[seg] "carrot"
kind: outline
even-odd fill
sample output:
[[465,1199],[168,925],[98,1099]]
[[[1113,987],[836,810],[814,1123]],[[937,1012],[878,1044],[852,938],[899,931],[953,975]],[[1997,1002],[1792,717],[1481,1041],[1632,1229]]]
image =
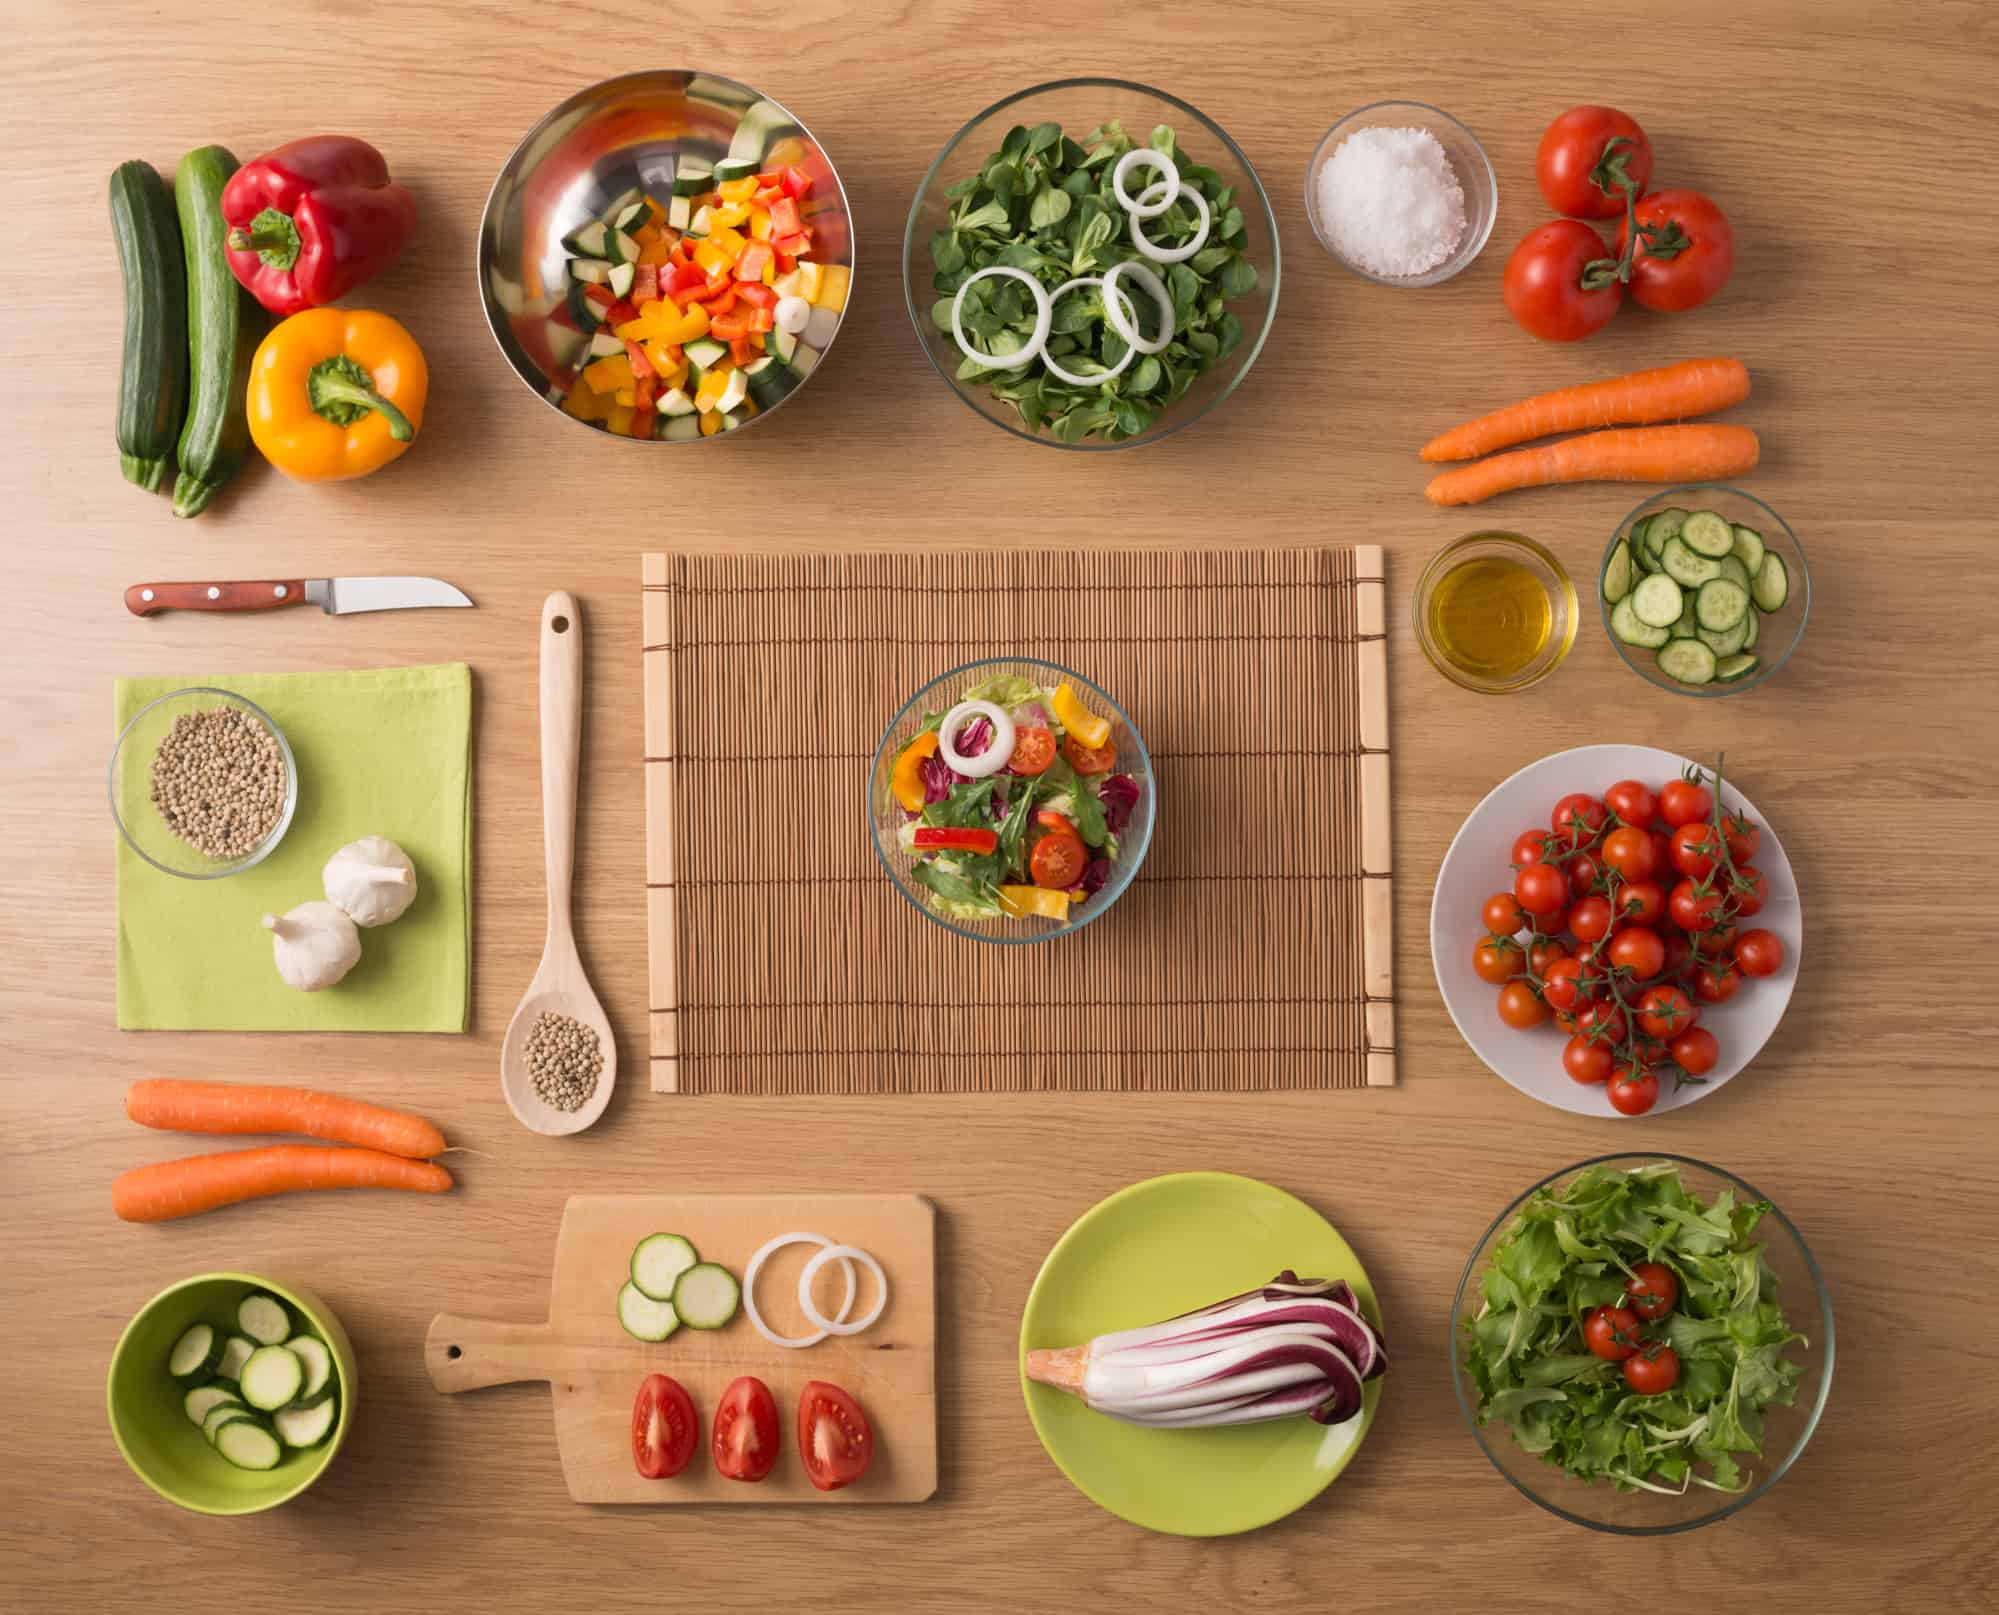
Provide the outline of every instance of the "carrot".
[[1607,430],[1495,456],[1435,476],[1426,487],[1426,496],[1435,504],[1449,506],[1476,503],[1511,490],[1552,484],[1592,481],[1696,482],[1742,474],[1758,464],[1759,445],[1755,432],[1743,427],[1687,424]]
[[269,1086],[148,1079],[135,1082],[128,1091],[126,1108],[129,1119],[155,1129],[212,1134],[296,1134],[385,1151],[395,1155],[420,1159],[436,1156],[446,1148],[445,1138],[432,1123],[404,1113],[309,1090]]
[[1434,438],[1420,450],[1424,461],[1445,462],[1469,459],[1542,436],[1622,424],[1648,424],[1714,413],[1740,402],[1750,394],[1750,379],[1745,366],[1731,358],[1703,358],[1535,396],[1478,418]]
[[348,1188],[389,1188],[440,1194],[452,1188],[453,1180],[444,1167],[367,1149],[292,1145],[281,1145],[219,1153],[154,1164],[126,1171],[113,1184],[113,1206],[120,1219],[143,1222],[166,1221],[254,1199],[295,1191]]

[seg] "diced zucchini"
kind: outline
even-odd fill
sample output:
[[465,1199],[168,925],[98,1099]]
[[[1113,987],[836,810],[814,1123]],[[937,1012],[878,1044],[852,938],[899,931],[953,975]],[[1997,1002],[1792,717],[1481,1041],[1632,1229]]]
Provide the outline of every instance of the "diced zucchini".
[[1720,576],[1721,569],[1719,561],[1697,554],[1676,536],[1666,541],[1661,557],[1663,572],[1688,589],[1696,589],[1708,581]]
[[606,327],[595,332],[590,340],[588,356],[590,360],[621,355],[627,352],[625,341],[616,335],[613,329]]
[[244,1401],[253,1408],[268,1412],[284,1407],[297,1397],[304,1381],[304,1367],[299,1358],[281,1344],[258,1347],[246,1363],[239,1381]]
[[621,1326],[636,1339],[648,1342],[664,1341],[678,1329],[680,1320],[671,1301],[657,1301],[647,1296],[628,1279],[617,1294],[617,1313]]
[[1781,556],[1772,551],[1767,551],[1754,579],[1751,592],[1756,606],[1765,613],[1773,613],[1782,609],[1787,601],[1789,592],[1788,570]]
[[257,1348],[257,1344],[243,1335],[232,1335],[225,1341],[220,1361],[215,1369],[216,1377],[239,1381],[244,1366]]
[[614,266],[600,259],[590,258],[576,258],[568,261],[568,270],[573,280],[590,284],[608,284]]
[[1630,546],[1626,540],[1620,539],[1613,547],[1610,557],[1605,566],[1601,587],[1604,599],[1614,604],[1632,591],[1634,570]]
[[1613,606],[1610,618],[1611,631],[1624,643],[1645,648],[1657,648],[1666,644],[1670,637],[1668,630],[1643,623],[1636,616],[1632,608],[1632,597],[1628,596]]
[[277,1437],[287,1447],[298,1449],[314,1447],[325,1441],[333,1429],[339,1404],[330,1398],[308,1406],[288,1408],[275,1413],[272,1422]]
[[704,205],[694,211],[685,232],[689,237],[698,239],[708,237],[713,230],[711,209]]
[[284,1343],[301,1361],[305,1376],[297,1400],[304,1404],[316,1400],[322,1391],[331,1388],[334,1370],[333,1358],[329,1348],[317,1337],[301,1334]]
[[585,334],[593,333],[602,323],[594,306],[584,292],[584,282],[573,280],[568,289],[567,306],[570,317],[577,327]]
[[656,408],[660,416],[666,418],[693,417],[696,413],[696,407],[691,397],[680,387],[671,387],[657,401]]
[[814,305],[804,330],[800,334],[804,342],[822,351],[830,344],[837,330],[841,316],[838,312],[825,306]]
[[634,234],[649,221],[650,212],[645,200],[642,196],[638,201],[621,211],[614,221],[616,230],[628,234]]
[[625,298],[630,292],[636,275],[636,266],[631,263],[619,263],[611,267],[608,277],[608,284],[613,293],[620,298]]
[[635,239],[623,230],[613,231],[610,238],[610,252],[606,254],[615,262],[630,263],[635,264],[641,250]]
[[801,377],[810,374],[822,356],[819,348],[801,340],[796,343],[794,350],[788,357],[788,361]]
[[746,375],[739,367],[729,372],[715,407],[719,412],[726,415],[740,407],[748,395],[748,384]]
[[679,1275],[698,1264],[700,1257],[690,1241],[678,1234],[661,1232],[650,1235],[640,1241],[633,1251],[630,1263],[630,1278],[643,1294],[653,1301],[671,1301]]
[[244,1407],[232,1386],[210,1382],[187,1391],[182,1402],[187,1418],[198,1427],[203,1426],[209,1414],[219,1407],[226,1406]]
[[644,193],[641,187],[633,186],[622,192],[604,209],[601,217],[609,224],[619,218],[634,204],[643,200]]
[[1690,514],[1683,523],[1678,535],[1685,544],[1699,554],[1718,559],[1731,553],[1734,546],[1734,532],[1729,523],[1715,511],[1702,510]]
[[1641,623],[1651,627],[1669,630],[1679,618],[1684,608],[1684,596],[1679,584],[1664,574],[1653,574],[1644,578],[1630,593],[1633,613]]
[[683,345],[683,354],[691,365],[705,371],[714,367],[729,355],[727,346],[719,341],[709,338],[701,338]]
[[748,409],[738,409],[738,410],[720,415],[720,426],[722,431],[727,432],[735,431],[745,424],[750,417]]
[[1733,630],[1750,611],[1750,594],[1730,579],[1716,578],[1701,585],[1696,595],[1696,616],[1700,627],[1715,631]]
[[1663,673],[1681,683],[1698,686],[1712,682],[1716,674],[1717,659],[1709,648],[1697,639],[1672,640],[1657,652],[1656,663]]
[[789,115],[775,103],[760,99],[747,110],[732,137],[728,159],[716,165],[717,180],[727,180],[756,172],[761,165],[761,158],[775,134],[794,126]]
[[1761,534],[1754,529],[1737,524],[1733,529],[1734,539],[1733,552],[1743,563],[1752,579],[1760,569],[1767,546]]
[[693,412],[690,404],[690,412],[671,416],[660,416],[664,429],[660,435],[669,441],[681,441],[698,440],[700,436],[700,414]]
[[754,175],[758,169],[758,159],[761,153],[761,142],[759,142],[756,156],[724,158],[715,165],[714,178],[717,184],[725,183]]
[[799,337],[794,333],[774,330],[766,336],[767,351],[788,362],[792,361],[799,343]]
[[263,1424],[249,1420],[229,1420],[215,1432],[214,1445],[221,1456],[237,1468],[262,1472],[275,1468],[282,1457],[282,1449],[276,1436]]
[[673,192],[678,197],[690,197],[710,189],[714,181],[714,170],[708,162],[702,159],[683,155],[678,159],[673,185]]
[[769,409],[795,389],[800,379],[783,359],[773,354],[767,354],[746,369],[750,395],[760,409]]
[[589,338],[582,332],[570,326],[551,320],[546,323],[544,336],[556,369],[563,370],[573,365],[588,344]]
[[719,1329],[734,1317],[739,1302],[740,1288],[735,1276],[717,1263],[698,1263],[681,1273],[677,1279],[673,1301],[674,1310],[690,1328],[705,1330]]
[[562,245],[577,257],[587,259],[602,259],[608,256],[607,247],[610,229],[602,220],[592,220],[562,238]]
[[670,200],[667,210],[667,222],[672,229],[684,232],[688,230],[693,209],[690,196],[676,194]]
[[207,1381],[213,1376],[221,1360],[223,1349],[219,1332],[208,1323],[196,1323],[183,1332],[170,1350],[167,1366],[171,1376],[183,1384],[198,1385]]
[[1715,675],[1715,681],[1730,683],[1737,682],[1751,675],[1760,665],[1760,658],[1752,654],[1735,654],[1718,660]]

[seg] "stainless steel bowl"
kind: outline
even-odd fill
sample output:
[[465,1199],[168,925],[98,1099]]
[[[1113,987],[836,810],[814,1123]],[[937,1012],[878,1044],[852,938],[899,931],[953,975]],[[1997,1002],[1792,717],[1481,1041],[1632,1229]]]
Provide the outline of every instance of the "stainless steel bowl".
[[[609,79],[575,93],[540,120],[518,144],[494,182],[482,219],[477,255],[480,295],[494,338],[514,372],[561,417],[562,379],[569,373],[557,363],[548,327],[565,322],[567,277],[562,237],[598,215],[617,195],[634,186],[652,188],[669,179],[682,152],[712,162],[729,155],[734,134],[751,108],[762,104],[771,138],[759,160],[784,139],[797,144],[783,156],[814,179],[813,201],[825,204],[812,214],[816,261],[854,267],[853,234],[844,187],[817,140],[788,110],[748,86],[714,75],[684,70],[650,70]],[[746,422],[755,427],[803,387]]]

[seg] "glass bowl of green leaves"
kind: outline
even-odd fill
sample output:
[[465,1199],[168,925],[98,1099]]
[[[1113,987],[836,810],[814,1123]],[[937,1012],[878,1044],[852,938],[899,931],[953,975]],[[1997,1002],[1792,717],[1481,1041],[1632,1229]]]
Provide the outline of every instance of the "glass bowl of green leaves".
[[974,117],[945,146],[924,177],[909,214],[902,252],[908,311],[927,356],[960,399],[983,417],[1029,442],[1098,452],[1157,441],[1197,420],[1234,392],[1264,345],[1278,302],[1279,246],[1274,212],[1254,167],[1224,129],[1186,102],[1144,85],[1111,78],[1075,78],[1038,85],[1005,98]]
[[1684,1532],[1734,1515],[1767,1492],[1796,1463],[1816,1428],[1829,1394],[1834,1358],[1833,1316],[1825,1278],[1798,1229],[1765,1195],[1731,1173],[1693,1158],[1648,1154],[1600,1156],[1554,1172],[1517,1197],[1489,1227],[1467,1264],[1455,1301],[1449,1346],[1458,1399],[1477,1443],[1501,1475],[1531,1501],[1565,1520],[1607,1533],[1642,1536]]

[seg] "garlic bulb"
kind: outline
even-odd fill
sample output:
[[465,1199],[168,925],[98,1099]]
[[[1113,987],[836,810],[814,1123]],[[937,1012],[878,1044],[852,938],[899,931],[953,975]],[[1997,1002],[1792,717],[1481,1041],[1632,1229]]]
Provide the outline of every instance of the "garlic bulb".
[[327,899],[360,926],[369,927],[387,924],[399,918],[414,901],[417,889],[412,861],[396,844],[383,837],[368,835],[342,848],[333,855],[323,870],[323,885]]
[[336,985],[361,958],[361,944],[355,924],[344,911],[330,903],[313,901],[297,906],[281,917],[266,913],[260,923],[273,934],[274,958],[279,975],[291,987],[308,993]]

